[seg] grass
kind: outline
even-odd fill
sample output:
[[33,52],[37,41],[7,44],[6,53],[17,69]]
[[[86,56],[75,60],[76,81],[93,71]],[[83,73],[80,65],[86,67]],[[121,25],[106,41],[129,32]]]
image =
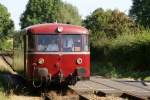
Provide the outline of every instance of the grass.
[[4,97],[4,92],[2,91],[4,91],[2,82],[2,80],[3,82],[2,77],[0,77],[0,100],[8,100],[10,98],[5,96]]
[[9,73],[9,71],[5,68],[1,66],[0,67],[0,72],[1,74],[5,73]]
[[14,52],[14,70],[20,74],[22,74],[22,73],[24,69],[24,59],[23,50],[18,51],[20,50]]
[[131,78],[137,80],[137,79],[146,80],[150,80],[150,71],[148,70],[144,71],[136,70],[132,70],[124,67],[123,69],[123,67],[119,67],[119,68],[114,66],[110,63],[104,63],[96,62],[92,62],[91,65],[91,74],[94,75],[99,75],[109,78]]
[[[6,67],[10,67],[9,66],[5,64],[1,59],[0,61],[0,100],[6,100],[10,99],[11,96],[8,97],[4,95],[4,91],[3,84],[2,85],[3,80],[1,76],[3,74],[10,73],[10,72],[9,68]],[[23,57],[23,53],[19,51],[17,51],[15,52],[14,61],[14,69],[18,72],[22,72],[23,70],[23,60],[24,62]]]
[[0,93],[0,99],[3,100],[8,100],[10,98],[5,96],[4,95],[4,94],[1,90]]
[[150,81],[150,76],[147,76],[147,78],[146,76],[144,80],[149,81]]

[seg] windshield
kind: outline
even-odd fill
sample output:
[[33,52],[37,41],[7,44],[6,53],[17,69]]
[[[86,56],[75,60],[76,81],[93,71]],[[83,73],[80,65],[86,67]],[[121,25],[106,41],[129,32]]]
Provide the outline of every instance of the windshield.
[[63,37],[63,51],[66,52],[77,52],[81,51],[81,43],[82,45],[81,40],[81,35],[63,35],[62,39]]
[[57,35],[38,35],[37,37],[38,45],[37,50],[40,51],[59,51],[59,46],[60,48],[59,43],[60,45],[59,40],[59,36]]
[[28,38],[28,50],[31,51],[49,52],[56,52],[60,51],[65,52],[79,52],[83,51],[87,52],[88,50],[88,36],[86,35],[29,35]]

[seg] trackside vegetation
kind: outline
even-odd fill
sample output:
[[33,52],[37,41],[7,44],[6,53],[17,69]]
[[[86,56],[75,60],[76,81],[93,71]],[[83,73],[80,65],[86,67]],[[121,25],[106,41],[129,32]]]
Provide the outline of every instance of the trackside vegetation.
[[4,92],[3,83],[2,85],[3,79],[2,81],[2,76],[0,76],[0,99],[3,100],[9,100],[9,97],[5,96],[3,90]]
[[[139,11],[134,9],[138,3],[134,3],[132,9],[131,7],[130,15],[132,15],[132,18],[124,13],[118,10],[103,10],[102,8],[98,8],[83,20],[82,20],[77,8],[61,0],[29,0],[25,10],[20,17],[20,24],[22,29],[30,25],[48,22],[55,22],[56,20],[61,23],[68,23],[72,24],[81,25],[81,24],[89,30],[91,34],[90,33],[91,67],[91,74],[96,74],[108,77],[130,77],[138,79],[138,78],[145,79],[143,78],[149,79],[148,76],[150,76],[150,62],[149,64],[150,58],[150,30],[145,22],[139,25],[139,21],[142,22],[138,18],[138,14],[135,13],[137,19],[134,18],[134,11]],[[10,18],[10,14],[8,13],[7,8],[0,4],[0,22],[4,22],[0,24],[0,33],[1,37],[5,37],[0,39],[0,50],[13,50],[13,45],[20,50],[14,52],[15,56],[14,63],[15,69],[22,73],[23,67],[23,50],[21,46],[20,38],[18,38],[14,31],[14,27],[13,22]],[[148,3],[140,3],[140,5],[147,6]],[[12,38],[13,36],[17,38],[14,42],[14,45]],[[150,18],[148,17],[144,18],[143,15],[142,20]],[[141,2],[142,1],[136,0],[132,1],[137,1]],[[149,14],[148,10],[146,14]]]
[[[150,1],[138,0],[133,0],[133,5],[130,11],[130,15],[126,15],[126,14],[118,10],[105,10],[99,7],[83,20],[79,14],[77,8],[72,5],[67,3],[62,0],[28,0],[25,10],[20,17],[20,25],[22,29],[31,25],[43,23],[51,23],[55,22],[62,23],[78,25],[82,25],[82,26],[87,28],[90,32],[90,36],[89,40],[90,44],[91,60],[91,75],[100,75],[109,78],[131,78],[145,80],[150,80],[150,28],[149,30],[150,24],[150,6],[149,8]],[[23,39],[21,36],[22,34],[14,30],[14,24],[10,17],[10,14],[6,7],[0,3],[0,51],[10,51],[14,49],[14,68],[19,74],[23,75],[24,63]],[[2,66],[0,61],[0,100],[6,100],[11,98],[8,96],[4,96],[4,87],[2,74],[9,73],[7,67]]]
[[134,22],[134,20],[122,12],[121,12],[117,10],[103,10],[102,8],[98,8],[90,15],[84,20],[84,25],[90,30],[91,34],[90,38],[91,54],[91,62],[92,60],[91,66],[92,74],[96,74],[101,75],[107,77],[130,77],[138,79],[138,78],[143,79],[149,76],[150,74],[149,69],[150,71],[150,62],[149,64],[150,58],[150,30],[141,26]]
[[92,73],[108,77],[128,77],[136,79],[143,79],[147,78],[150,74],[149,69],[150,71],[150,63],[149,65],[150,57],[150,36],[149,31],[144,31],[138,34],[125,35],[121,35],[114,39],[108,40],[107,39],[104,45],[95,46],[97,47],[91,49],[92,63]]

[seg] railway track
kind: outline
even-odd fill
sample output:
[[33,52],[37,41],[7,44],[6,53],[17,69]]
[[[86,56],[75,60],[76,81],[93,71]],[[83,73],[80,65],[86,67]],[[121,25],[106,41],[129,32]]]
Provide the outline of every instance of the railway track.
[[14,69],[13,62],[13,52],[0,52],[0,63],[1,69],[4,69],[12,74],[17,74]]
[[69,89],[71,88],[65,87],[61,87],[60,85],[56,86],[57,85],[53,86],[52,86],[48,89],[45,90],[47,91],[42,92],[41,96],[42,98],[42,100],[79,100],[79,95],[74,92],[74,90]]
[[[124,98],[128,98],[128,100],[150,100],[150,84],[146,85],[148,86],[141,85],[143,84],[138,81],[129,81],[115,80],[107,79],[95,76],[93,77],[91,77],[90,80],[83,81],[79,81],[75,86],[62,87],[57,85],[53,86],[50,87],[43,90],[39,89],[36,91],[39,91],[41,95],[42,100],[124,100]],[[19,82],[19,77],[16,76],[14,77],[16,81],[14,82]],[[29,90],[28,88],[27,90]],[[32,95],[32,92],[31,93]]]
[[128,100],[150,100],[150,85],[145,86],[139,81],[131,81],[115,80],[107,79],[95,76],[93,78],[92,76],[90,80],[83,81],[79,81],[75,86],[69,86],[67,89],[67,91],[70,91],[70,93],[69,95],[65,94],[63,89],[59,89],[62,91],[58,93],[58,91],[54,93],[54,92],[47,93],[43,96],[44,100],[124,100],[124,98],[128,98]]
[[13,52],[9,51],[11,52],[0,52],[0,60],[1,60],[7,65],[12,68],[13,66]]

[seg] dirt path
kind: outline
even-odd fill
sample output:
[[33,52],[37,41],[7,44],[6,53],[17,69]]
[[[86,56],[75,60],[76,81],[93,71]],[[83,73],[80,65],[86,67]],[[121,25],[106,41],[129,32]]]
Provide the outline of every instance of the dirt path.
[[10,96],[10,100],[42,100],[42,98],[40,97],[36,97],[26,96],[22,96],[12,95],[14,96]]

